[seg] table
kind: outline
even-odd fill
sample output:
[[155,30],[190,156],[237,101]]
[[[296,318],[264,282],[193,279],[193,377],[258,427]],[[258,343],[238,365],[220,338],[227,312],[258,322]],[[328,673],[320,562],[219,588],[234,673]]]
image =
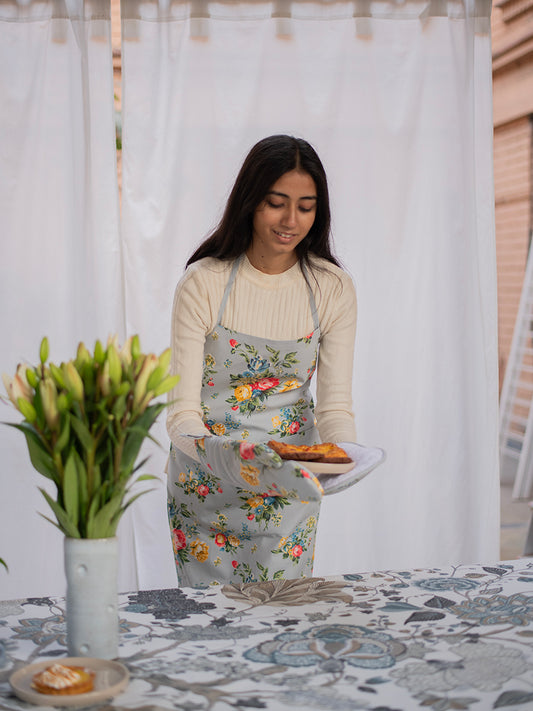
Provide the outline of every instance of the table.
[[[533,560],[525,559],[486,565],[462,565],[439,568],[374,572],[333,577],[138,592],[119,595],[120,660],[132,674],[127,690],[98,709],[152,711],[175,709],[186,711],[228,711],[236,709],[321,709],[329,711],[364,709],[385,711],[465,709],[471,711],[494,709],[533,709]],[[34,708],[11,695],[8,680],[11,672],[27,663],[66,655],[63,598],[30,598],[0,603],[0,709],[13,710]]]

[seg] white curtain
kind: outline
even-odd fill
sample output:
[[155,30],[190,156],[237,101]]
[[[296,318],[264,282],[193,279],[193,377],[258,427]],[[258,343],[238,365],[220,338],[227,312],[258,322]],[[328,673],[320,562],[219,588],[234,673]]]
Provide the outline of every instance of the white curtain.
[[[350,492],[323,502],[315,570],[317,574],[498,559],[498,538],[496,289],[491,156],[491,67],[488,1],[362,2],[176,2],[172,0],[126,0],[123,4],[123,218],[120,238],[114,147],[113,91],[108,0],[3,0],[0,4],[0,231],[2,241],[0,370],[11,374],[21,360],[35,361],[41,336],[49,335],[53,360],[70,358],[79,341],[140,333],[144,349],[160,351],[168,345],[172,296],[188,255],[218,218],[233,179],[252,143],[269,134],[283,132],[305,137],[316,146],[330,178],[336,250],[357,283],[359,320],[354,369],[354,397],[360,442],[385,447],[388,461]],[[21,433],[0,426],[0,555],[11,567],[8,575],[0,568],[0,599],[64,592],[61,535],[37,513],[49,513],[38,489],[44,480],[32,470]],[[166,522],[164,468],[168,443],[162,418],[155,432],[164,449],[151,448],[151,471],[163,477],[156,491],[138,500],[119,528],[121,590],[173,586],[176,582]],[[2,421],[16,419],[9,407],[0,404]]]
[[[13,375],[18,362],[37,362],[41,336],[49,336],[52,361],[56,362],[74,357],[79,340],[93,345],[96,338],[106,339],[111,332],[124,336],[124,309],[116,165],[109,0],[3,0],[0,4],[0,232],[2,247],[0,266],[0,371]],[[2,425],[0,429],[0,555],[9,565],[9,574],[0,568],[0,599],[64,592],[62,535],[37,513],[52,514],[37,487],[50,483],[32,469],[22,433]],[[123,534],[121,588],[134,588],[133,553],[127,536]],[[18,420],[13,409],[0,402],[0,421]],[[127,532],[132,522],[125,522],[123,529]]]
[[[317,148],[330,179],[336,251],[357,283],[359,320],[354,368],[354,397],[359,442],[386,448],[388,460],[367,479],[343,495],[323,501],[315,569],[316,574],[498,560],[499,527],[496,284],[491,152],[492,146],[490,10],[489,0],[407,0],[401,3],[366,0],[347,2],[223,2],[133,0],[123,3],[123,225],[127,330],[145,333],[152,348],[168,344],[172,294],[189,254],[218,219],[233,180],[248,149],[260,138],[277,132],[305,137]],[[141,588],[176,584],[164,510],[164,485],[134,511]],[[165,454],[155,453],[154,468],[163,469]]]

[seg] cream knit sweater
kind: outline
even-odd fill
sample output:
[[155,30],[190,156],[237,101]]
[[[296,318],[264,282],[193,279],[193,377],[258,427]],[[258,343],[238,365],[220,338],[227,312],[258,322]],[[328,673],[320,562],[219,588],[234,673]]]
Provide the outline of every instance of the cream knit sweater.
[[[172,372],[182,375],[180,381],[168,396],[174,403],[168,408],[167,429],[171,440],[177,445],[179,434],[210,435],[202,423],[201,388],[205,337],[215,328],[220,305],[233,263],[205,257],[188,268],[176,288],[171,322]],[[317,306],[321,333],[317,371],[316,410],[317,424],[322,441],[355,442],[355,428],[352,407],[352,374],[356,320],[356,297],[353,282],[347,273],[323,259],[313,258],[312,264],[321,268],[313,270],[310,280]],[[307,286],[298,263],[281,274],[269,275],[255,269],[245,255],[234,281],[221,322],[222,326],[245,334],[277,340],[297,339],[314,330]]]

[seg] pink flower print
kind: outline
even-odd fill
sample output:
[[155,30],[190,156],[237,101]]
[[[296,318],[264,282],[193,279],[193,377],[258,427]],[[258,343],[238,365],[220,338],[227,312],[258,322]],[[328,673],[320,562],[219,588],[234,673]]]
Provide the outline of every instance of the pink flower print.
[[220,487],[219,486],[217,490],[218,492],[219,493],[223,493],[223,489]]
[[174,551],[176,552],[186,547],[186,539],[185,535],[182,530],[178,529],[173,529],[172,534],[172,540]]
[[237,568],[238,566],[238,562],[235,560],[233,560],[232,563],[233,568]]
[[234,411],[235,411],[239,409],[240,408],[236,405],[237,406],[232,406],[231,410],[232,409]]
[[302,555],[303,551],[302,545],[301,547],[300,545],[295,545],[292,549],[292,555],[295,557],[299,557]]
[[254,444],[249,442],[245,442],[241,442],[239,447],[240,455],[242,459],[249,460],[254,459],[255,456],[254,451]]
[[211,380],[207,382],[208,386],[214,386],[214,382]]
[[229,343],[232,348],[235,348],[238,344],[238,342],[234,339],[230,339]]
[[301,472],[303,477],[306,478],[311,478],[309,473],[304,469],[302,469]]
[[263,391],[270,389],[279,385],[279,378],[269,377],[268,378],[264,378],[254,383],[253,387],[258,390]]
[[300,429],[300,425],[299,422],[295,421],[291,422],[288,428],[289,432],[292,434],[296,433]]
[[200,484],[197,488],[197,491],[200,496],[208,496],[206,495],[210,493],[210,490],[208,486],[204,484]]
[[252,520],[253,520],[255,516],[253,515],[255,514],[249,514],[247,517],[247,519],[251,521]]
[[224,545],[226,541],[226,536],[222,533],[217,533],[215,536],[215,544],[220,547],[224,546]]

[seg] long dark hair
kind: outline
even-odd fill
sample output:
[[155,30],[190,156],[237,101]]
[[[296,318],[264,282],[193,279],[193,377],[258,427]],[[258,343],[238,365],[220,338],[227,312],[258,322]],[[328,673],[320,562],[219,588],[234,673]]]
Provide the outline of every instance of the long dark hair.
[[187,266],[202,258],[209,256],[224,260],[238,257],[248,249],[252,240],[254,214],[272,186],[283,174],[295,169],[309,174],[315,182],[317,194],[316,213],[314,222],[306,238],[297,245],[296,252],[300,262],[305,262],[309,267],[309,253],[321,257],[338,266],[339,263],[332,253],[330,242],[330,211],[327,181],[323,166],[313,147],[303,139],[285,135],[275,135],[263,139],[253,146],[243,163],[227,202],[221,222],[188,259]]

